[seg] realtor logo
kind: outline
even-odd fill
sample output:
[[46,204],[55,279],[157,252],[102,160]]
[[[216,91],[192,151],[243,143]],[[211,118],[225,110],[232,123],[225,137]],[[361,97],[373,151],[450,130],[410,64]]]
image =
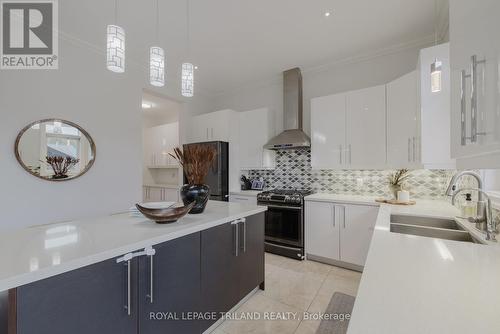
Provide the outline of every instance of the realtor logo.
[[1,58],[0,69],[58,69],[58,38],[57,34],[58,22],[57,0],[40,0],[22,1],[0,0],[1,8],[1,51],[0,49]]

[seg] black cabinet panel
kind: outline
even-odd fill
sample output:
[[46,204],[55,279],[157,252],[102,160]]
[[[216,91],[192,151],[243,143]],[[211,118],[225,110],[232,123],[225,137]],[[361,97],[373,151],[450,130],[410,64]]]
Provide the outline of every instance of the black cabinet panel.
[[[228,223],[201,232],[201,262],[202,312],[216,312],[220,318],[220,312],[225,312],[229,310],[238,302],[237,298],[238,294],[237,273],[235,269],[237,265],[236,249],[237,225]],[[202,331],[211,326],[216,320],[203,322]]]
[[137,334],[137,311],[136,298],[137,290],[132,283],[137,281],[136,265],[132,261],[131,272],[132,302],[131,315],[127,315],[125,307],[127,303],[127,267],[123,264],[118,264],[112,259],[17,288],[17,334],[108,334],[112,333],[127,334]]
[[264,282],[265,273],[264,272],[264,252],[265,218],[264,213],[248,217],[247,218],[245,223],[240,223],[240,253],[238,259],[238,283],[239,287],[238,294],[238,300],[240,300],[253,290],[257,286]]
[[200,332],[200,321],[186,320],[190,312],[199,312],[200,294],[200,233],[196,233],[155,246],[156,253],[153,258],[153,300],[151,304],[151,258],[142,256],[139,260],[139,334],[173,333],[194,334]]

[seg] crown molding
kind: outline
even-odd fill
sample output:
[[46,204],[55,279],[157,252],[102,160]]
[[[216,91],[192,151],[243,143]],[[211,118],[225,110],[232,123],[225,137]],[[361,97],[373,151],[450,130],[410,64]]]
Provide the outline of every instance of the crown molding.
[[[339,66],[359,63],[369,61],[377,58],[391,55],[413,49],[419,49],[431,46],[435,40],[434,34],[422,38],[398,44],[350,57],[335,60],[319,65],[307,67],[302,67],[301,70],[304,75],[312,75],[331,70]],[[282,82],[282,75],[281,72],[279,74],[275,74],[259,80],[251,81],[234,88],[217,92],[211,97],[216,98],[237,93],[246,89],[253,88],[263,87],[271,85],[280,85]]]

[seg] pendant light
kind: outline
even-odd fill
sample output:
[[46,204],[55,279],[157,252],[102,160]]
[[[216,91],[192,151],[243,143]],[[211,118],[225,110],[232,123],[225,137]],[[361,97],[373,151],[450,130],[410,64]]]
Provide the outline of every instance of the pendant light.
[[[194,97],[194,66],[191,62],[187,62],[182,64],[181,73],[181,92],[182,96],[187,97]],[[190,11],[189,0],[186,0],[187,7],[186,14],[187,12],[186,21],[186,31],[187,39],[186,37],[187,45],[187,54],[189,59],[190,51]]]
[[[163,48],[156,46],[150,47],[150,84],[157,87],[163,87],[165,84],[165,56]],[[159,44],[159,0],[156,0],[156,30],[155,32],[157,45]]]
[[[435,60],[431,65],[431,92],[434,93],[440,92],[442,89],[442,62],[435,58]],[[438,39],[437,32],[437,27],[438,23],[437,14],[438,9],[437,8],[437,0],[435,0],[434,16],[435,22],[435,45],[436,47],[438,41],[436,40]]]
[[118,13],[117,4],[117,0],[115,0],[114,17],[115,24],[109,25],[107,27],[107,69],[113,72],[120,73],[125,72],[125,30],[121,27],[117,25],[117,11]]

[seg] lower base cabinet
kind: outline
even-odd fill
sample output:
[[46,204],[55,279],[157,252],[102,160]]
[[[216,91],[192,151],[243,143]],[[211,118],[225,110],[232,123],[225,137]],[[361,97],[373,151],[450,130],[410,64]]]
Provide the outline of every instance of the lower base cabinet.
[[202,232],[201,246],[202,252],[201,271],[202,311],[216,314],[216,319],[204,321],[202,328],[202,332],[207,329],[221,317],[223,313],[228,311],[250,292],[264,282],[264,213],[252,216],[243,220],[218,226]]
[[368,252],[379,209],[379,206],[360,205],[307,201],[305,207],[305,211],[306,219],[305,223],[306,229],[306,253],[327,260],[339,261],[361,267],[364,266]]
[[[117,259],[111,259],[13,289],[9,291],[8,308],[16,311],[8,313],[9,334],[146,334],[169,333],[198,334],[206,330],[215,320],[188,319],[192,314],[205,314],[209,312],[227,312],[252,290],[264,283],[264,214],[262,213],[153,246],[156,252],[153,256],[144,255],[135,257],[128,262],[117,263]],[[2,295],[1,302],[7,301],[7,297]]]

